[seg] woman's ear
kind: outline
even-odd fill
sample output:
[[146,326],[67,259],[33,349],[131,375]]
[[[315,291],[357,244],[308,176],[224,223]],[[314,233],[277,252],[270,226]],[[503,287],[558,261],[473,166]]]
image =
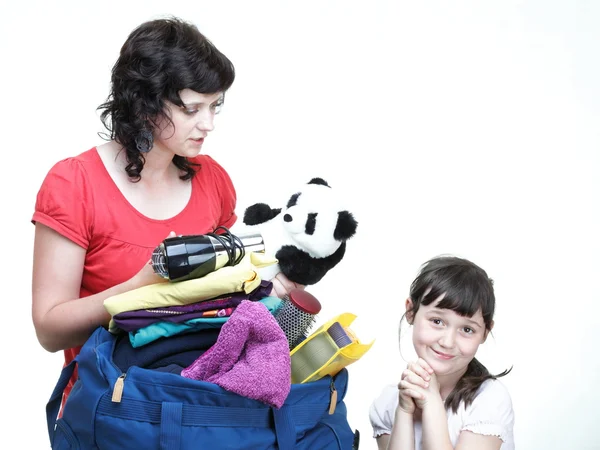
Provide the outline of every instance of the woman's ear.
[[407,298],[405,302],[405,311],[407,322],[411,325],[412,325],[414,318],[413,310],[413,306],[414,306],[411,298]]

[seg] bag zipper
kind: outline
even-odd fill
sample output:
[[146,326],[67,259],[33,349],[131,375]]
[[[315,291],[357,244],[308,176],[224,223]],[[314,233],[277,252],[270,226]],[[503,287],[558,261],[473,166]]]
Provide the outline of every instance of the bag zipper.
[[112,402],[119,403],[121,402],[124,386],[124,381],[126,377],[126,373],[122,373],[117,379],[113,387],[112,398]]
[[337,404],[337,391],[335,388],[335,386],[333,378],[331,378],[330,383],[330,398],[329,415],[330,415],[334,414]]

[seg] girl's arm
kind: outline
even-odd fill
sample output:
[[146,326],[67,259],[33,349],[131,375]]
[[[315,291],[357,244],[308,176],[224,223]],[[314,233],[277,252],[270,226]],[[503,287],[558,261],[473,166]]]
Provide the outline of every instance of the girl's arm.
[[104,299],[145,285],[164,281],[154,273],[151,266],[146,264],[139,273],[129,280],[104,291],[79,300],[86,250],[45,225],[36,223],[35,230],[32,288],[32,317],[38,340],[45,350],[52,352],[82,345],[97,327],[109,325],[110,316],[104,307]]
[[422,409],[422,450],[454,450],[450,440],[445,406],[440,394],[440,388],[435,374],[432,368],[421,357],[417,361],[410,363],[407,368],[403,373],[399,386],[401,390],[412,398],[417,408]]
[[378,450],[387,450],[388,448],[389,443],[390,439],[390,435],[388,434],[385,434],[381,435],[376,438],[376,442],[378,447]]
[[468,450],[472,449],[485,450],[500,450],[503,441],[498,437],[478,434],[468,431],[461,431],[455,450]]
[[414,415],[403,411],[399,406],[395,413],[395,417],[391,435],[389,437],[389,443],[386,450],[415,450],[414,443],[415,443],[414,436]]
[[[438,395],[432,395],[428,396],[427,403],[424,404],[422,415],[422,436],[423,450],[454,450],[449,435],[448,424],[448,420],[444,404],[438,390]],[[473,447],[473,449],[484,450],[483,448],[477,447]]]

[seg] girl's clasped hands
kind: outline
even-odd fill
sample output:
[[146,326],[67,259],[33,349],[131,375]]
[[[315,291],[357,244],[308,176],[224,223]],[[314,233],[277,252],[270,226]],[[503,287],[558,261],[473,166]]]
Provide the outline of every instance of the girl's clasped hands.
[[424,359],[420,358],[417,360],[409,363],[406,369],[402,372],[401,379],[398,385],[399,393],[399,408],[404,412],[408,414],[414,414],[417,407],[420,411],[429,403],[438,401],[442,401],[439,385],[434,371]]

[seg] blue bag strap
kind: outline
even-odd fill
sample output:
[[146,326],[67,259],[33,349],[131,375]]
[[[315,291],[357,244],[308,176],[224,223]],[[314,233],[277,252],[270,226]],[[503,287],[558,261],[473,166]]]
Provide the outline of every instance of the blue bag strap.
[[181,441],[182,413],[183,409],[181,403],[171,402],[163,402],[161,406],[160,444],[160,450],[180,450]]
[[[183,407],[182,403],[172,402],[162,402],[161,406],[160,425],[160,450],[180,450],[181,442],[181,430],[183,418]],[[277,445],[280,450],[292,450],[295,448],[296,438],[295,428],[292,416],[292,408],[285,405],[278,409],[272,408],[274,421]],[[243,423],[248,421],[248,417],[257,410],[246,408],[236,408],[224,412],[225,414],[218,418],[218,423]],[[204,414],[201,413],[196,415],[196,420],[205,421]],[[214,412],[209,415],[214,417]],[[265,408],[263,411],[268,412]]]
[[[246,427],[269,428],[273,426],[274,413],[272,408],[222,407],[182,404],[181,425],[186,426]],[[162,415],[162,403],[127,398],[127,402],[116,403],[112,402],[111,397],[108,393],[102,396],[96,410],[97,413],[123,419],[160,424]],[[315,417],[320,417],[327,413],[328,404],[298,404],[286,406],[286,414],[295,420],[286,419],[282,416],[277,419],[284,429],[297,425],[302,426],[315,424]]]
[[76,363],[78,358],[76,356],[69,364],[62,369],[61,374],[52,394],[49,401],[46,406],[46,411],[48,431],[51,443],[53,441],[55,426],[63,396],[63,393],[74,371]]
[[279,409],[272,409],[273,413],[276,437],[279,450],[292,450],[295,448],[296,440],[296,436],[295,427],[291,412],[292,408],[288,405],[284,405]]

